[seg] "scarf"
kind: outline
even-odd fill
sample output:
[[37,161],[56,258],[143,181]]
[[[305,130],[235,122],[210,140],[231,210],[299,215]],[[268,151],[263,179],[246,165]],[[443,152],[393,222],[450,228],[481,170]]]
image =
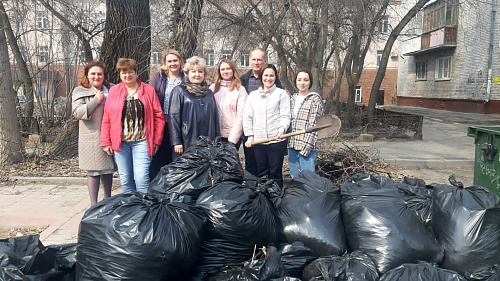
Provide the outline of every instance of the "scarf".
[[223,80],[220,82],[220,86],[228,87],[229,88],[232,82],[233,81],[227,81]]
[[183,85],[189,93],[190,93],[196,97],[202,97],[206,96],[207,92],[207,87],[208,86],[204,85],[193,84],[189,82],[184,82],[180,84]]

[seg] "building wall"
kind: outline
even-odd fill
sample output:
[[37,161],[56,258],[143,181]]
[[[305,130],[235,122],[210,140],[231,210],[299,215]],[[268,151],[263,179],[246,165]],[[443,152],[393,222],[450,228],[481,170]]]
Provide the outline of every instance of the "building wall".
[[[485,1],[465,1],[460,5],[456,48],[452,48],[410,56],[403,55],[399,60],[398,83],[398,91],[397,96],[399,105],[405,105],[418,106],[466,112],[491,113],[500,112],[499,103],[484,104],[483,100],[486,98],[488,78],[488,65],[492,4]],[[493,79],[500,81],[500,64],[500,21],[497,16],[495,32],[492,75]],[[452,63],[450,79],[441,81],[436,79],[436,59],[450,55]],[[401,44],[401,48],[406,53],[416,47],[420,49],[419,38],[405,38]],[[416,80],[416,62],[427,62],[427,80]],[[500,100],[500,83],[493,81],[491,89],[491,100],[496,101]]]
[[[380,90],[384,90],[384,105],[393,105],[397,102],[396,98],[398,73],[398,69],[387,69],[386,73],[382,82]],[[371,91],[373,82],[377,73],[377,69],[364,69],[357,85],[361,87],[361,95],[362,93],[361,103],[356,103],[360,105],[363,104],[368,106],[370,93]],[[348,92],[348,85],[345,76],[342,81],[341,92],[340,98],[341,102],[347,102]]]

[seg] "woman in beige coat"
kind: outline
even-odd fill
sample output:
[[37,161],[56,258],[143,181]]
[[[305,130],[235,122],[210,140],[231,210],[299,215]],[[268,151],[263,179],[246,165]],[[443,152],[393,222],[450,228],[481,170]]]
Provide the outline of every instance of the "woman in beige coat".
[[110,84],[107,80],[103,64],[99,62],[91,62],[84,67],[84,76],[80,81],[80,85],[74,89],[72,96],[72,108],[73,116],[79,120],[79,142],[78,146],[79,154],[79,167],[84,170],[87,170],[87,183],[92,206],[97,203],[100,182],[102,182],[104,190],[104,199],[111,196],[112,179],[114,171],[116,170],[113,157],[108,155],[100,146],[101,124],[104,110],[104,106]]

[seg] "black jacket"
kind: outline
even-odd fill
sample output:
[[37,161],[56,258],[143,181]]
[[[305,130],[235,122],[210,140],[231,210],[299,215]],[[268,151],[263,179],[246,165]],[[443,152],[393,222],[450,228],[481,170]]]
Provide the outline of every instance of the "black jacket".
[[187,91],[183,85],[179,85],[172,90],[170,100],[168,120],[168,124],[171,134],[171,146],[182,144],[185,152],[191,146],[198,136],[206,136],[211,140],[220,135],[218,120],[217,108],[214,96],[210,89],[207,90],[207,94],[203,97],[197,97]]
[[[163,111],[164,104],[165,92],[167,80],[168,76],[166,75],[165,71],[161,70],[160,71],[154,74],[152,79],[150,83],[150,85],[154,87],[156,93],[159,99],[159,100]],[[180,76],[181,81],[185,81],[184,72],[181,71],[181,78]]]
[[[252,70],[250,69],[247,73],[243,74],[240,78],[241,82],[248,94],[250,94],[249,89],[248,91],[249,79],[252,74]],[[277,75],[275,83],[277,87],[283,89],[282,85]]]

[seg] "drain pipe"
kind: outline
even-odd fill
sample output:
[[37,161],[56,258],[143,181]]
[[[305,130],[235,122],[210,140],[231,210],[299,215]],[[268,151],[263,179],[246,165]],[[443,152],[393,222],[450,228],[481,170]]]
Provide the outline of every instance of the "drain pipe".
[[496,20],[495,20],[497,8],[497,1],[493,0],[492,6],[491,21],[490,43],[489,48],[488,72],[487,93],[486,100],[485,98],[484,103],[488,103],[489,102],[491,97],[492,77],[493,52],[494,47],[495,33],[495,28]]

